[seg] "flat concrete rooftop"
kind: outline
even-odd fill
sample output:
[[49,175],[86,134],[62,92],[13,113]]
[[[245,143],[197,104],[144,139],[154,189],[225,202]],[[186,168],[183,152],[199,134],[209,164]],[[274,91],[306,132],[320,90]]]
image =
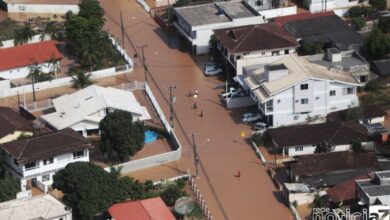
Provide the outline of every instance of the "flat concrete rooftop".
[[221,23],[228,22],[234,19],[244,18],[258,16],[258,13],[251,10],[245,5],[239,1],[229,1],[225,2],[218,2],[212,3],[193,6],[181,7],[173,9],[181,16],[192,26],[197,26],[217,23]]
[[77,5],[79,4],[79,0],[2,0],[8,4],[25,4],[48,5]]

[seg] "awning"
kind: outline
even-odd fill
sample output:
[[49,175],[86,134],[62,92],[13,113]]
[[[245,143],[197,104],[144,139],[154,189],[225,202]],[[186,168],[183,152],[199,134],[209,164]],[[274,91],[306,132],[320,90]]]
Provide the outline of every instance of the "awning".
[[240,75],[236,76],[232,79],[237,82],[238,82],[243,89],[249,91],[247,90],[251,90],[250,89],[246,83],[244,81],[244,77],[243,75]]

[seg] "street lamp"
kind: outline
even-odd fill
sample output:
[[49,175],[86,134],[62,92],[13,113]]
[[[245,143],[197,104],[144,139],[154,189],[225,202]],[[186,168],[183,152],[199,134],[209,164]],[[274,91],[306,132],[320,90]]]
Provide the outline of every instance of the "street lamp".
[[173,90],[177,88],[177,86],[170,86],[169,88],[170,94],[169,98],[170,114],[170,118],[171,128],[174,129],[174,114],[173,103],[177,102],[176,101],[176,96],[173,95]]
[[144,52],[144,48],[149,46],[146,44],[143,45],[136,48],[140,48],[142,52],[142,58],[144,70],[145,80],[146,83],[148,81],[147,74],[147,68]]
[[[194,153],[194,163],[196,170],[196,176],[198,179],[199,173],[199,169],[198,167],[200,159],[199,156],[196,143],[195,140],[195,135],[193,132],[192,134],[193,147]],[[207,139],[201,143],[200,146],[201,146],[206,143],[211,141],[211,139]]]

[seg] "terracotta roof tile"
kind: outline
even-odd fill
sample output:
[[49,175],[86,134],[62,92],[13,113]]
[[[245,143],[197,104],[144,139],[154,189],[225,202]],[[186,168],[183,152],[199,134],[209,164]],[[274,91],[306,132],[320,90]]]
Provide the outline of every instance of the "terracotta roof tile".
[[309,12],[305,13],[298,14],[294,15],[290,15],[286,16],[278,17],[274,19],[275,23],[276,23],[282,26],[287,22],[294,21],[305,20],[322,17],[331,16],[335,15],[336,14],[332,11],[330,11],[326,12],[314,13],[313,14]]
[[175,220],[175,218],[171,212],[168,208],[164,203],[160,197],[153,198],[137,201],[128,202],[116,204],[110,207],[108,211],[112,218],[116,220],[127,220],[131,219],[144,220]]
[[336,185],[331,188],[327,190],[327,194],[328,194],[333,203],[337,203],[345,201],[349,201],[355,198],[356,196],[355,188],[356,184],[355,181],[358,180],[364,179],[368,179],[370,178],[368,174],[363,174],[348,180],[340,184]]
[[282,48],[297,47],[299,45],[294,37],[282,28],[273,23],[267,23],[269,24],[252,25],[232,28],[220,29],[214,31],[217,38],[223,45],[226,48],[233,53],[240,53],[244,52],[257,51],[277,49]]
[[0,49],[0,71],[5,70],[12,69],[20,67],[28,66],[37,63],[43,63],[48,61],[53,58],[58,60],[63,58],[56,46],[54,41],[44,41],[38,43],[26,44],[14,47],[8,48],[4,48]]
[[12,109],[10,108],[4,107],[0,107],[0,138],[1,138],[16,131],[28,131],[32,132],[33,131],[32,122],[31,120],[28,120],[23,117],[18,113]]

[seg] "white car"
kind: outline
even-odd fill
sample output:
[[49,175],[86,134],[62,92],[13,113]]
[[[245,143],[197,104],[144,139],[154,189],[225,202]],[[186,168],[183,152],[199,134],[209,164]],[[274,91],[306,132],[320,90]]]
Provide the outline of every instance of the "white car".
[[247,123],[256,121],[261,119],[262,118],[260,114],[259,113],[253,114],[255,113],[244,113],[242,118],[242,122]]
[[253,130],[257,131],[261,131],[265,130],[268,126],[266,123],[260,122],[256,122],[258,123],[255,123],[252,127]]
[[243,96],[244,94],[242,90],[241,89],[237,89],[233,87],[230,87],[229,90],[229,92],[224,92],[220,94],[220,97],[223,98],[229,98],[239,96]]
[[219,68],[215,63],[207,63],[206,65],[205,63],[204,70],[204,74],[209,76],[214,75],[216,75],[223,72],[223,70],[220,66]]

